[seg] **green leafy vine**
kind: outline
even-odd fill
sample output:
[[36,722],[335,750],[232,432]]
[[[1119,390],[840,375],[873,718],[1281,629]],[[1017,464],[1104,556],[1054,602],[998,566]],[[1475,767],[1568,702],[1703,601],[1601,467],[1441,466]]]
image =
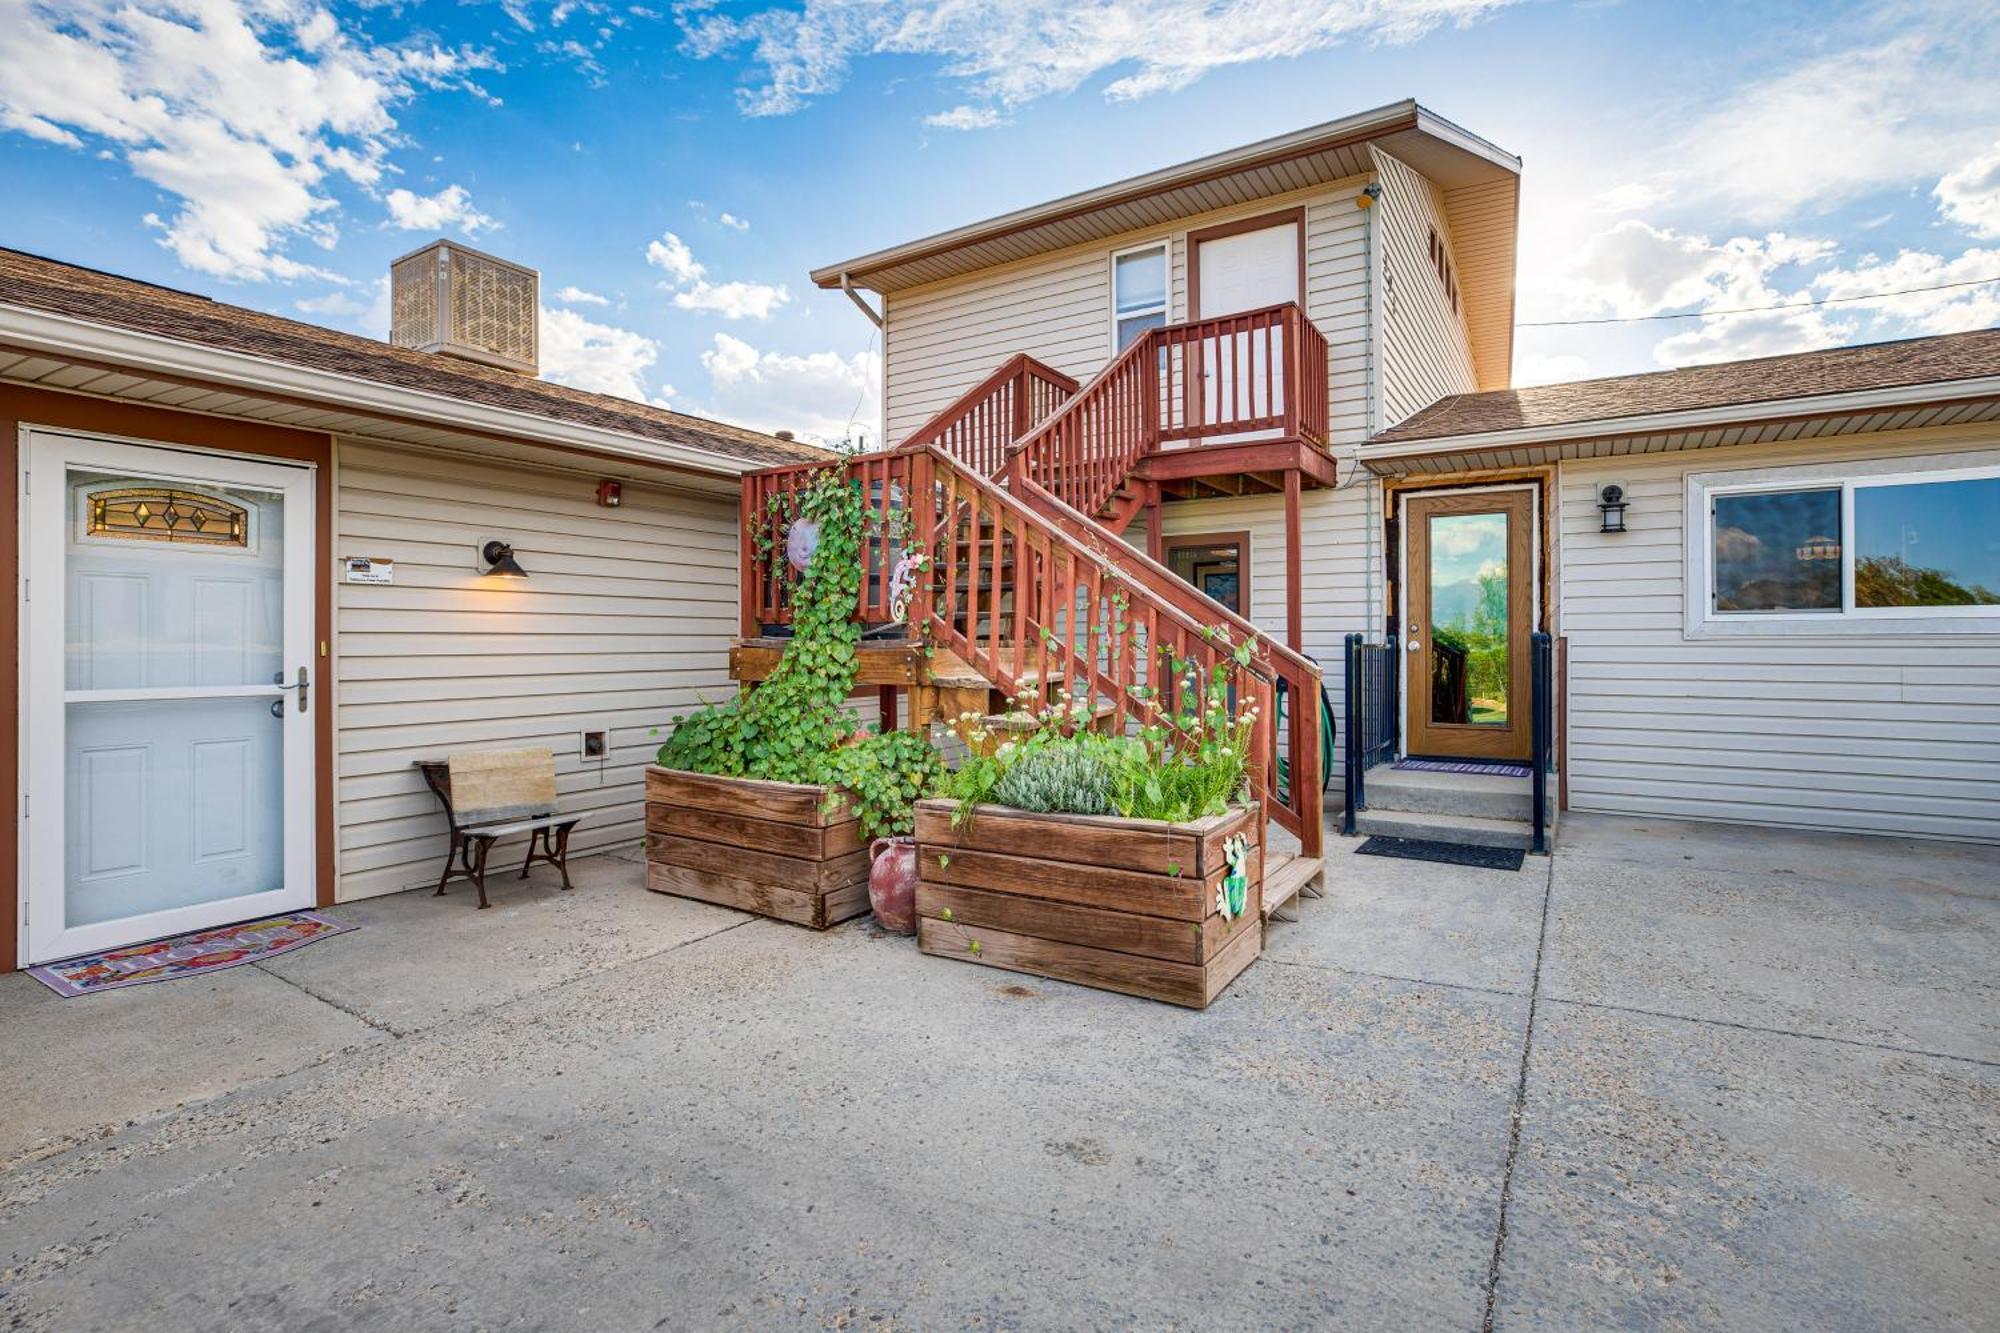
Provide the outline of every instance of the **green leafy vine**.
[[914,802],[943,780],[944,766],[925,735],[908,731],[882,732],[859,726],[846,706],[858,673],[861,626],[852,616],[866,526],[862,493],[837,465],[817,473],[805,487],[771,499],[771,513],[756,524],[751,536],[760,553],[780,559],[781,541],[773,535],[802,520],[818,525],[818,546],[792,588],[793,636],[767,681],[736,698],[674,719],[673,731],[657,753],[660,765],[708,774],[820,785],[845,794],[867,838],[911,831]]

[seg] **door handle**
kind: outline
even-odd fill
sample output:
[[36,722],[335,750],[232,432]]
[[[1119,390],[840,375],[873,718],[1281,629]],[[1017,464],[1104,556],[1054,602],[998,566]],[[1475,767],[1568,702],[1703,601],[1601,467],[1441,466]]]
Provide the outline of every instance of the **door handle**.
[[1420,647],[1420,640],[1413,638],[1408,641],[1407,647],[1408,651],[1413,653],[1419,651]]
[[[273,685],[280,690],[297,690],[298,710],[302,714],[308,710],[309,694],[309,677],[307,668],[302,666],[297,669],[296,682],[289,685],[284,682],[284,674],[281,670],[273,675]],[[281,702],[274,711],[275,716],[282,707]]]

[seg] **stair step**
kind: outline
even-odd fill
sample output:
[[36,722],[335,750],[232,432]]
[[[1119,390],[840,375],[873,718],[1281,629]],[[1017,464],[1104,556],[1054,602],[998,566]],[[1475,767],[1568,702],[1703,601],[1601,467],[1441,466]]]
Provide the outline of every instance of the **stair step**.
[[1289,903],[1293,902],[1307,886],[1324,873],[1323,858],[1287,854],[1275,859],[1265,867],[1262,891],[1262,916],[1267,921]]
[[947,688],[983,688],[989,685],[987,678],[968,664],[956,652],[940,647],[935,650],[926,667],[927,683]]
[[[1532,779],[1494,775],[1413,770],[1384,766],[1370,769],[1365,778],[1366,802],[1370,810],[1524,821],[1532,819]],[[1546,804],[1552,812],[1555,802],[1555,784],[1550,782]]]
[[1355,822],[1357,834],[1428,840],[1479,846],[1528,849],[1532,846],[1532,826],[1528,820],[1497,819],[1474,816],[1376,809],[1370,792],[1371,807],[1356,813]]

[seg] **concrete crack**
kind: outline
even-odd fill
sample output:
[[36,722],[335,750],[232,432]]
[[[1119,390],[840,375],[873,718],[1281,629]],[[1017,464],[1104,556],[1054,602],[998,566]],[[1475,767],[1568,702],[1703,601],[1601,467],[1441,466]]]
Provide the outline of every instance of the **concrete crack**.
[[1498,1218],[1485,1288],[1482,1333],[1493,1333],[1501,1268],[1507,1235],[1509,1209],[1512,1196],[1512,1181],[1521,1137],[1544,955],[1546,948],[1549,913],[1552,894],[1554,856],[1547,857],[1546,874],[1534,969],[1528,997],[1528,1007],[1518,1077],[1510,1117],[1508,1140],[1502,1175]]

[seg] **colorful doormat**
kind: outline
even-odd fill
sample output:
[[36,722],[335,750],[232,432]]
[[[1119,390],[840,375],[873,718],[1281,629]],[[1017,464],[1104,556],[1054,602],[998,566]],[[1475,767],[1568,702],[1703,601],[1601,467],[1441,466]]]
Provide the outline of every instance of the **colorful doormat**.
[[323,938],[358,929],[313,911],[301,911],[192,933],[29,968],[28,973],[64,998],[207,972],[276,956]]
[[1406,758],[1396,762],[1394,768],[1404,770],[1461,773],[1523,778],[1532,776],[1529,765],[1505,761],[1485,760],[1459,760]]

